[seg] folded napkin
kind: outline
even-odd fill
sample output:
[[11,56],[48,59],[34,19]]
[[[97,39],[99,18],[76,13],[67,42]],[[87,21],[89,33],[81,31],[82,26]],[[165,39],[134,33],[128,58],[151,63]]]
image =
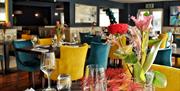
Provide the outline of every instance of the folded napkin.
[[24,91],[36,91],[32,88],[28,89],[30,88],[28,88]]

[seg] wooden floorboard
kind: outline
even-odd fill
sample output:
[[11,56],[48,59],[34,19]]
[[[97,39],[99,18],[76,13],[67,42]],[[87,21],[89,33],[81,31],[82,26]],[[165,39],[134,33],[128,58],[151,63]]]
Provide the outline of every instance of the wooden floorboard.
[[[5,75],[0,74],[0,91],[23,91],[28,88],[32,87],[31,79],[30,81],[29,79],[28,72],[19,72],[19,80],[17,79],[18,73],[18,71],[11,73],[9,73]],[[39,72],[36,72],[35,74],[36,88],[41,88],[41,81]]]

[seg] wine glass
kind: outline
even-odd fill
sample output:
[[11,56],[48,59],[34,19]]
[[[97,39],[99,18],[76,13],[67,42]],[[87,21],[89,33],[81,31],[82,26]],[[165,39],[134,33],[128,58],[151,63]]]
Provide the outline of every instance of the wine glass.
[[32,35],[31,41],[32,41],[34,47],[36,47],[37,43],[38,43],[38,39],[37,35]]
[[54,52],[47,52],[43,54],[43,60],[41,62],[41,67],[40,68],[45,75],[46,73],[48,80],[48,88],[45,89],[45,91],[57,91],[53,88],[51,88],[50,77],[52,72],[56,67],[55,55]]
[[98,65],[94,64],[91,64],[86,66],[85,76],[83,82],[83,91],[107,91],[107,83],[105,75],[105,71],[103,67],[103,66]]
[[73,42],[77,43],[78,41],[78,37],[76,33],[73,33]]
[[71,76],[67,74],[60,74],[57,79],[58,79],[57,83],[57,87],[58,91],[63,90],[69,91],[71,87],[72,82],[71,81]]
[[52,39],[52,44],[53,46],[57,46],[57,36],[56,33]]

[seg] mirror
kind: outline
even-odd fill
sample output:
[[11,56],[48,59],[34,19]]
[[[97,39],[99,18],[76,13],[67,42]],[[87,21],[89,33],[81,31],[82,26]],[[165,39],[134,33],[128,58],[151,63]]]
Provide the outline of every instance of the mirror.
[[[110,21],[108,16],[107,15],[105,11],[104,12],[102,7],[99,12],[100,12],[99,15],[99,26],[104,27],[106,27],[110,25]],[[117,23],[119,23],[119,9],[117,8],[110,8],[113,13]]]
[[1,21],[6,21],[6,17],[5,6],[5,0],[0,0],[0,21],[3,22]]
[[75,4],[75,23],[90,23],[97,22],[97,7],[96,6],[92,6],[83,4]]

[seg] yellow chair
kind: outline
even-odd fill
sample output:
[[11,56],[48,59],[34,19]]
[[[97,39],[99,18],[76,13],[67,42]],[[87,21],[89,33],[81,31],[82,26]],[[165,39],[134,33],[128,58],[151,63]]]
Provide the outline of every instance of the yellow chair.
[[30,40],[31,40],[32,36],[33,35],[23,34],[21,35],[21,39]]
[[180,91],[180,69],[167,66],[153,64],[151,68],[153,70],[159,71],[164,74],[166,75],[167,79],[167,87],[165,88],[157,88],[154,90],[159,91]]
[[52,43],[52,39],[50,38],[40,38],[42,39],[38,39],[38,44],[41,45],[51,45]]
[[84,43],[86,44],[83,44],[83,45],[79,47],[67,46],[61,46],[60,49],[60,59],[57,59],[57,69],[52,73],[51,78],[53,80],[57,80],[57,76],[60,74],[68,74],[70,75],[72,80],[77,80],[83,77],[84,73],[84,69],[86,57],[88,48],[88,44]]
[[162,40],[162,42],[160,46],[160,48],[166,48],[166,45],[168,37],[168,33],[163,33],[159,35],[158,38]]

